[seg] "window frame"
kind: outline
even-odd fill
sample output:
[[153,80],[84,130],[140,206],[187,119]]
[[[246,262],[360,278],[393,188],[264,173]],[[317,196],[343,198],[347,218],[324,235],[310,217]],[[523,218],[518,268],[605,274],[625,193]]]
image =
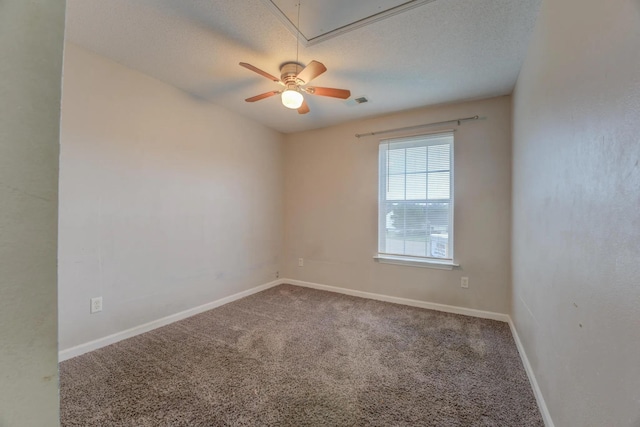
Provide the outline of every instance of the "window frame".
[[[379,141],[378,166],[378,225],[377,254],[373,257],[377,262],[443,269],[451,269],[460,265],[455,262],[454,242],[455,232],[454,222],[455,192],[455,175],[454,171],[455,163],[454,159],[455,139],[454,130],[444,130],[436,132],[422,133],[417,135],[388,138]],[[449,231],[448,236],[449,258],[441,258],[426,256],[419,256],[389,253],[381,250],[386,243],[386,214],[382,214],[386,209],[386,203],[395,200],[387,200],[388,154],[393,144],[396,148],[427,147],[434,145],[443,145],[442,142],[434,141],[443,137],[450,137],[449,164],[449,199],[428,199],[428,183],[425,189],[425,199],[407,200],[398,200],[398,202],[431,203],[441,200],[447,200],[450,206],[449,213]],[[428,164],[425,173],[429,173]],[[404,176],[406,177],[406,165]],[[434,140],[431,144],[429,140]]]

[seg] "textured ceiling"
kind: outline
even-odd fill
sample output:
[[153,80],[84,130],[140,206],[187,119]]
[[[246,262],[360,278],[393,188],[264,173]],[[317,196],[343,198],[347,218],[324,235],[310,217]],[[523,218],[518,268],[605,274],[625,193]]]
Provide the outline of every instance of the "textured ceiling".
[[507,94],[512,91],[524,57],[541,0],[437,0],[309,47],[299,46],[299,61],[305,64],[314,59],[325,64],[328,71],[313,81],[313,85],[351,89],[352,98],[365,95],[369,103],[358,105],[352,101],[306,95],[311,112],[303,116],[284,107],[276,96],[254,103],[243,102],[245,98],[279,88],[276,84],[239,66],[238,62],[248,62],[278,77],[280,64],[296,59],[296,38],[273,13],[263,0],[67,0],[67,38],[72,42],[184,90],[197,98],[215,103],[285,133],[323,127],[350,120],[428,105]]
[[304,7],[299,7],[299,0],[262,0],[268,5],[272,6],[273,11],[296,35],[299,30],[301,40],[307,46],[376,21],[435,0],[368,0],[364,1],[324,0],[304,0]]

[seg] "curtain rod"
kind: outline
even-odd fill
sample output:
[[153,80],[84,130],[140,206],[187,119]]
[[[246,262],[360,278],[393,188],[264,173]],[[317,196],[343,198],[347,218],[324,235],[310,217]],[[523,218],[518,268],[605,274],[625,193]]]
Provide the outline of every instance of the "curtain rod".
[[380,134],[389,133],[399,131],[411,130],[424,127],[453,123],[457,123],[459,126],[462,122],[474,120],[478,120],[480,116],[476,115],[477,116],[456,119],[438,122],[436,122],[407,127],[398,128],[378,131],[370,132],[371,133],[356,134],[354,135],[358,138]]

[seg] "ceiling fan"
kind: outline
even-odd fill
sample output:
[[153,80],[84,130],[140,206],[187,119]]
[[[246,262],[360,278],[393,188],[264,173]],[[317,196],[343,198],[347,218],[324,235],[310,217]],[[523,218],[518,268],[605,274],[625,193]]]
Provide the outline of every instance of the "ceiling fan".
[[296,62],[290,62],[283,64],[280,70],[281,74],[280,79],[250,64],[241,62],[239,65],[265,77],[284,87],[284,89],[268,92],[245,99],[246,102],[255,102],[281,93],[281,97],[283,105],[288,108],[297,110],[299,114],[305,114],[309,112],[309,108],[302,94],[303,92],[312,95],[324,96],[345,99],[349,98],[351,94],[349,90],[321,87],[317,87],[305,86],[314,79],[326,71],[326,67],[320,62],[313,60],[305,68]]

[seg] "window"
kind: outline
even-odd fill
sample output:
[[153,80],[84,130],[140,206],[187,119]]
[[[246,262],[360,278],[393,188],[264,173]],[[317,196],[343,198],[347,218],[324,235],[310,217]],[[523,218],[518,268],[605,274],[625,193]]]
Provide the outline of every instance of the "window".
[[431,262],[435,264],[453,265],[453,132],[385,140],[380,142],[379,153],[379,249],[378,259],[406,261]]

